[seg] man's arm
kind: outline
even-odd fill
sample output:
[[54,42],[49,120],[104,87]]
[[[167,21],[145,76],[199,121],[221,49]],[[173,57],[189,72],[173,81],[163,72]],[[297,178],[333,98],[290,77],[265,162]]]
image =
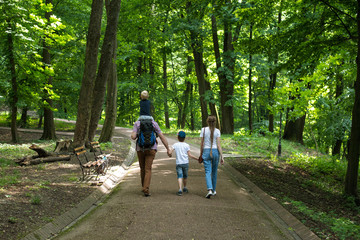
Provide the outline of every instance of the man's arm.
[[171,149],[169,147],[168,142],[164,135],[162,133],[158,133],[158,135],[160,139],[164,145],[167,150],[167,153],[170,158],[171,156]]

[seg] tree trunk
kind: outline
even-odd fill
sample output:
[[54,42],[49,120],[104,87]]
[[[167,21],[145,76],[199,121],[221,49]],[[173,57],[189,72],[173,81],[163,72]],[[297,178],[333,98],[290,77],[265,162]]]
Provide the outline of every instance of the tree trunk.
[[[55,128],[54,117],[52,107],[53,109],[53,103],[52,99],[47,90],[44,90],[46,106],[45,104],[44,108],[44,125],[43,132],[41,138],[43,140],[54,140],[56,139]],[[50,47],[46,44],[46,39],[43,39],[43,57],[44,69],[49,66],[51,65]],[[45,17],[47,20],[48,24],[50,24],[50,18],[52,14],[52,12],[47,12],[45,13]],[[48,83],[47,81],[48,86],[52,86],[53,77],[49,75],[48,79]],[[52,0],[46,0],[46,4],[52,4]],[[47,36],[44,37],[47,38]]]
[[28,124],[27,121],[28,117],[27,112],[28,114],[28,108],[27,106],[22,108],[22,112],[20,122],[20,126],[18,127],[21,127],[26,128]]
[[[205,70],[203,59],[203,41],[198,33],[201,29],[200,28],[196,29],[191,27],[190,32],[190,38],[193,55],[195,66],[195,70],[198,83],[198,89],[200,97],[201,116],[202,120],[202,126],[208,126],[206,121],[208,116],[207,105],[205,99],[205,93],[206,85],[205,74],[204,70]],[[195,19],[200,21],[203,17],[203,11],[198,11],[194,14],[192,3],[191,1],[187,1],[186,10],[188,14],[188,21]]]
[[[250,135],[253,131],[253,127],[252,110],[252,54],[250,50],[249,61],[249,71],[248,82],[249,88],[248,93],[249,97],[248,104],[248,116]],[[253,31],[252,30],[252,23],[250,26],[250,35],[249,40],[250,38],[250,43],[251,45]]]
[[115,36],[114,46],[114,50],[112,63],[112,69],[110,73],[109,78],[107,82],[107,86],[106,109],[106,113],[105,120],[101,133],[99,140],[99,142],[111,142],[112,140],[113,135],[116,123],[117,111],[117,82],[118,80],[117,75],[116,58],[117,40]]
[[192,84],[191,83],[190,98],[190,130],[194,131],[195,129],[195,119],[194,108],[193,104],[194,100],[193,101],[194,97],[193,92],[194,85]]
[[[273,104],[273,93],[276,85],[277,77],[277,70],[273,69],[271,69],[270,77],[269,90],[269,103],[271,107]],[[274,131],[274,115],[271,111],[269,114],[269,131],[272,132]],[[282,14],[281,8],[280,11],[278,15],[278,23],[277,32],[281,31],[279,26],[281,22]],[[278,54],[276,51],[274,58],[274,65],[275,69],[277,67],[278,59]]]
[[77,118],[74,135],[74,139],[73,146],[76,147],[84,145],[85,141],[86,141],[89,127],[89,121],[91,114],[91,104],[92,96],[96,75],[98,56],[98,50],[101,34],[101,24],[103,9],[103,0],[93,0],[89,26],[88,30],[86,50],[85,57],[85,61],[84,72],[80,92],[78,103],[78,107]]
[[[343,88],[344,90],[343,83],[343,79],[342,74],[338,71],[336,71],[336,83],[335,98],[338,99],[343,93]],[[344,130],[342,130],[342,136],[339,136],[337,133],[337,136],[334,136],[335,142],[335,143],[332,149],[332,154],[333,156],[338,155],[340,155],[341,151],[341,146],[342,146]],[[337,102],[338,104],[338,101]]]
[[202,120],[202,126],[206,126],[207,125],[206,121],[208,116],[207,105],[205,101],[205,78],[204,74],[203,57],[202,52],[199,51],[197,46],[193,45],[193,53],[195,65],[195,69],[198,82],[198,84],[200,99],[201,114]]
[[[186,89],[184,93],[183,100],[184,104],[181,118],[180,127],[180,128],[184,129],[185,127],[186,119],[188,118],[187,114],[188,116],[189,99],[191,92],[192,87],[192,83],[189,81],[185,80],[186,84]],[[192,71],[192,67],[191,65],[192,59],[189,55],[187,58],[186,76],[189,77]],[[186,77],[185,79],[187,79]]]
[[[217,74],[219,79],[220,95],[220,110],[222,118],[218,120],[221,125],[219,128],[224,133],[229,134],[233,134],[234,130],[234,117],[233,110],[232,99],[234,92],[234,68],[236,59],[234,56],[234,52],[233,41],[237,39],[237,35],[236,33],[233,40],[233,36],[232,38],[231,24],[224,22],[224,39],[223,60],[221,60],[217,30],[217,23],[216,19],[213,14],[211,18],[212,22],[212,31],[214,50],[216,62]],[[222,69],[222,61],[224,64],[224,69]]]
[[283,139],[289,140],[290,141],[297,142],[301,144],[305,144],[303,142],[303,134],[305,123],[306,115],[305,115],[301,117],[296,119],[297,120],[287,120],[284,131]]
[[166,51],[164,47],[163,52],[163,84],[165,96],[164,97],[164,109],[165,113],[164,114],[165,120],[165,124],[167,129],[170,129],[169,112],[168,100],[167,95],[168,85],[167,68],[167,60]]
[[18,143],[19,141],[19,136],[17,128],[17,114],[18,92],[18,88],[16,72],[15,59],[14,53],[13,38],[13,34],[14,28],[12,25],[10,20],[7,20],[8,26],[10,30],[7,34],[7,41],[8,53],[9,67],[11,75],[11,88],[10,97],[11,119],[11,130],[12,142],[14,143]]
[[99,120],[101,116],[105,93],[106,87],[106,82],[108,79],[112,64],[111,63],[114,50],[114,39],[116,39],[118,21],[121,3],[121,0],[112,0],[110,3],[109,14],[102,48],[98,74],[97,75],[93,92],[91,115],[88,135],[88,139],[90,142],[94,139]]
[[[360,37],[357,37],[357,56],[356,60],[357,68],[357,73],[356,80],[354,85],[355,95],[355,99],[352,112],[352,125],[350,137],[350,142],[348,158],[348,163],[345,181],[345,193],[352,196],[356,197],[358,205],[359,201],[357,190],[358,176],[359,163],[360,137]],[[360,0],[358,0],[357,13],[357,36],[360,36],[360,4]]]

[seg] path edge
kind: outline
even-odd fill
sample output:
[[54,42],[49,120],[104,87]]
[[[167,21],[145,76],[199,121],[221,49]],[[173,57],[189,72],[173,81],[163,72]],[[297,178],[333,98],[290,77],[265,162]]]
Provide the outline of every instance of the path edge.
[[320,238],[280,204],[256,185],[247,178],[228,163],[225,161],[224,168],[223,168],[228,175],[235,183],[246,189],[249,194],[266,210],[268,210],[264,212],[270,213],[270,217],[274,218],[276,223],[278,223],[283,230],[288,232],[294,239],[301,240],[320,240]]
[[132,164],[133,164],[136,157],[135,151],[136,145],[134,141],[131,141],[131,145],[128,153],[122,165],[117,168],[114,172],[110,173],[99,188],[95,189],[93,193],[79,203],[74,207],[68,211],[57,217],[52,222],[48,223],[31,233],[25,236],[22,240],[41,240],[52,239],[62,232],[70,228],[94,209],[101,203],[102,203],[111,192],[123,179],[132,168]]

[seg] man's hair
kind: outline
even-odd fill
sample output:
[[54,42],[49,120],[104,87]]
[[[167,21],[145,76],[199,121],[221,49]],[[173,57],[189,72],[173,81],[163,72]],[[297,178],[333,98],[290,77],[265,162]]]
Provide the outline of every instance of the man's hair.
[[149,94],[148,91],[145,90],[141,92],[141,96],[140,97],[142,100],[147,99],[149,98]]

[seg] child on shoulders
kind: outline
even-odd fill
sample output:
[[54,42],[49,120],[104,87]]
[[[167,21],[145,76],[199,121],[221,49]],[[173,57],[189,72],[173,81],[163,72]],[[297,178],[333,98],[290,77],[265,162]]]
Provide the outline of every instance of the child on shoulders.
[[138,119],[138,121],[145,120],[154,120],[152,116],[151,115],[151,103],[149,99],[148,101],[149,95],[148,91],[145,90],[141,92],[140,99],[141,99],[139,103],[140,107],[140,116]]

